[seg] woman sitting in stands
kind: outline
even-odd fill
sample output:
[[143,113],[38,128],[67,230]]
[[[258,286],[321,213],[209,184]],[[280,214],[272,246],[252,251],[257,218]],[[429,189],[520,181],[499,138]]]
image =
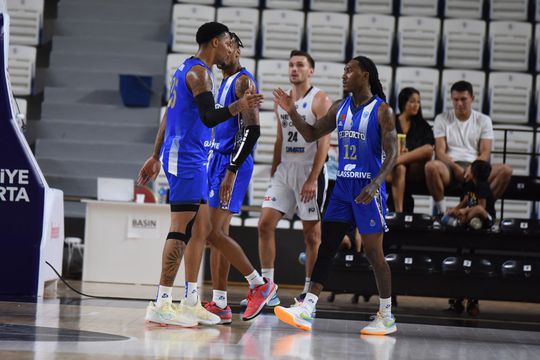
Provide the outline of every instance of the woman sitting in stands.
[[[398,106],[400,114],[396,118],[396,128],[398,135],[398,157],[392,173],[386,180],[391,184],[391,194],[394,206],[394,212],[399,213],[404,212],[404,201],[406,189],[406,184],[417,183],[425,184],[424,169],[425,163],[432,159],[433,152],[434,136],[431,127],[423,118],[420,100],[420,92],[412,87],[407,87],[402,89],[398,96]],[[413,209],[407,209],[409,212]]]

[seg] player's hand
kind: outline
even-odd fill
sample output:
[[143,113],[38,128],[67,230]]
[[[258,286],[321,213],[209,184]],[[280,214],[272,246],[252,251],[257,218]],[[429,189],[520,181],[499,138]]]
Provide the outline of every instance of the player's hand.
[[283,90],[280,88],[278,88],[273,90],[274,99],[275,103],[282,108],[288,113],[293,112],[291,111],[295,110],[295,106],[293,98]]
[[154,181],[159,173],[161,168],[161,162],[157,159],[153,157],[149,157],[145,162],[139,172],[137,182],[138,185],[145,185],[150,181]]
[[261,94],[253,94],[250,90],[246,90],[243,97],[238,100],[239,104],[239,111],[241,112],[250,109],[257,108],[262,104],[264,100],[264,96]]
[[356,197],[355,202],[359,204],[363,204],[367,205],[368,204],[372,201],[374,197],[378,195],[380,186],[376,183],[372,181],[366,186],[364,188],[360,194]]
[[236,176],[236,175],[233,171],[227,170],[224,178],[220,186],[220,202],[223,204],[228,204],[230,201],[235,180]]
[[464,180],[467,182],[472,180],[472,174],[471,167],[470,165],[465,169],[464,174]]
[[304,184],[302,188],[300,193],[301,201],[305,203],[307,203],[312,200],[315,196],[317,187],[317,181],[311,181],[309,178]]

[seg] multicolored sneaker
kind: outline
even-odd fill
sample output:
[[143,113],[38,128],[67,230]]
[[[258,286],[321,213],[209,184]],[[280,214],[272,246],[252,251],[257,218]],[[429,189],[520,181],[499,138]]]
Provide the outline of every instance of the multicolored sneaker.
[[[276,294],[272,297],[266,305],[272,307],[279,306],[281,303],[276,290]],[[247,299],[243,299],[240,303],[241,306],[246,307],[247,305]]]
[[374,319],[365,327],[360,331],[361,334],[366,335],[386,335],[394,333],[398,330],[397,329],[394,316],[392,315],[388,317],[383,317],[378,311],[377,314],[371,318]]
[[[297,303],[302,303],[304,300],[307,293],[301,293],[298,297],[294,298],[296,304]],[[316,314],[316,308],[312,311],[311,317],[315,318]]]
[[198,324],[197,320],[193,317],[185,313],[175,305],[170,302],[163,302],[159,307],[151,300],[146,309],[145,323],[151,323],[158,324],[161,326],[165,326],[170,325],[184,327],[193,327]]
[[312,325],[314,318],[309,314],[307,309],[299,302],[295,298],[295,304],[287,308],[280,306],[274,307],[274,312],[277,318],[281,321],[292,326],[306,331],[310,331],[312,329]]
[[220,317],[220,323],[218,324],[231,324],[232,322],[232,311],[230,307],[231,306],[225,306],[227,307],[223,309],[218,306],[217,305],[214,301],[204,304],[204,308],[208,311]]
[[219,324],[221,320],[219,316],[214,314],[206,309],[202,306],[200,300],[195,306],[189,306],[185,304],[185,298],[181,303],[182,310],[186,313],[195,318],[198,324],[207,325],[215,325]]
[[249,290],[247,298],[247,306],[242,316],[242,320],[247,321],[252,319],[259,315],[265,306],[269,301],[275,294],[277,290],[278,286],[274,282],[269,279],[264,277],[265,285],[261,285]]

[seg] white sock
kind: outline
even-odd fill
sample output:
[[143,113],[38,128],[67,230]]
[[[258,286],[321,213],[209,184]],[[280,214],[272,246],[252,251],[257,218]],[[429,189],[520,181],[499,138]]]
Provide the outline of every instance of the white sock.
[[305,297],[303,302],[302,305],[308,312],[310,315],[311,316],[315,308],[318,298],[317,296],[313,294],[308,292]]
[[446,205],[445,198],[443,198],[443,199],[439,201],[435,201],[435,205],[438,212],[441,213],[445,213],[446,209]]
[[197,304],[198,300],[198,296],[197,283],[195,282],[186,282],[185,291],[185,304],[189,306],[194,306]]
[[212,300],[219,308],[224,309],[227,307],[227,291],[217,290],[213,290],[213,296]]
[[385,299],[384,298],[380,298],[380,300],[379,313],[384,317],[390,317],[391,315],[391,297]]
[[265,284],[264,280],[259,273],[255,270],[254,271],[246,276],[245,277],[249,284],[251,288],[253,288],[260,285],[264,285]]
[[172,287],[168,287],[160,285],[158,287],[158,293],[156,297],[156,305],[159,306],[163,304],[165,302],[172,302]]
[[306,277],[305,280],[304,288],[303,289],[302,293],[308,293],[310,285],[310,277]]
[[273,283],[274,280],[274,268],[261,268],[261,276],[269,278]]

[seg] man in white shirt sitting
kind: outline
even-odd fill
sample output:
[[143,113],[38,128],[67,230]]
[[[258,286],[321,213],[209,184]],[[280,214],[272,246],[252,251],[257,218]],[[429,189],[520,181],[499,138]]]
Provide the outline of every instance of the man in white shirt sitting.
[[[435,118],[434,125],[435,149],[436,160],[429,161],[425,167],[426,183],[429,191],[435,202],[433,212],[435,216],[442,215],[446,210],[446,205],[444,199],[444,190],[450,185],[454,186],[471,180],[471,171],[470,164],[476,160],[490,161],[493,136],[492,121],[488,116],[472,109],[472,105],[474,98],[472,85],[465,81],[458,81],[451,88],[451,96],[453,104],[453,110],[441,113]],[[492,192],[495,199],[500,198],[511,180],[512,168],[505,164],[494,164],[488,181]]]

